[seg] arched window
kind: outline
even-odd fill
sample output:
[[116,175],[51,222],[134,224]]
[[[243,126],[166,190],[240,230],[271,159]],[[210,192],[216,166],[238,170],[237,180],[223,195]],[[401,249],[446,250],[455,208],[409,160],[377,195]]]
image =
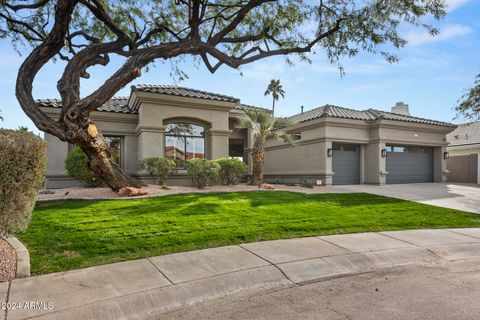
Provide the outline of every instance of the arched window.
[[205,154],[204,127],[190,123],[177,122],[179,123],[171,123],[166,126],[165,134],[166,138],[165,149],[165,158],[172,159],[176,162],[177,168],[182,169],[186,168],[186,162],[191,159],[196,158],[204,158]]

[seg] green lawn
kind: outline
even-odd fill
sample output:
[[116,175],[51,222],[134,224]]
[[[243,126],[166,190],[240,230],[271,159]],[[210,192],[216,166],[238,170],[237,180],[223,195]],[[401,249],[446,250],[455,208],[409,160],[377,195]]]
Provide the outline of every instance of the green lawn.
[[175,195],[162,197],[128,200],[90,201],[79,200],[73,201],[39,202],[36,206],[30,226],[26,231],[16,235],[26,244],[30,252],[33,272],[38,274],[59,271],[196,249],[272,239],[355,232],[425,228],[462,227],[480,227],[480,217],[475,214],[363,193],[347,194],[324,194],[308,195],[290,192],[270,191],[251,192]]

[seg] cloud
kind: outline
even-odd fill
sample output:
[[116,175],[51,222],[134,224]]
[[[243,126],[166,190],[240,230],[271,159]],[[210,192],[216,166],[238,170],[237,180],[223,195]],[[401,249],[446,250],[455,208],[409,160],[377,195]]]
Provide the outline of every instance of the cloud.
[[471,0],[446,0],[445,2],[447,9],[447,11],[451,11],[454,10],[470,1]]
[[450,24],[441,29],[439,34],[435,36],[430,35],[427,31],[412,31],[406,34],[405,38],[410,45],[422,45],[428,43],[440,42],[464,36],[470,34],[473,30],[469,27],[464,25],[458,24]]

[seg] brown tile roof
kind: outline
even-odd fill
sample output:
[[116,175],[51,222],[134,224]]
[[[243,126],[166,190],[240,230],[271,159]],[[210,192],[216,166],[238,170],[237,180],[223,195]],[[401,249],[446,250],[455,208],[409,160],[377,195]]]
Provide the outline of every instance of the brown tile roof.
[[326,105],[321,107],[306,111],[303,113],[288,117],[295,122],[304,122],[316,119],[322,117],[327,117],[351,119],[370,121],[380,119],[410,122],[443,126],[449,126],[454,127],[455,125],[449,123],[428,119],[398,114],[374,109],[363,110],[363,111],[351,109],[330,105]]
[[131,87],[133,91],[148,92],[162,94],[184,97],[196,98],[212,100],[228,102],[235,102],[239,103],[240,99],[233,97],[204,91],[188,88],[171,85],[149,85],[144,84],[140,85],[134,85]]
[[[110,112],[136,114],[138,112],[129,108],[127,104],[129,97],[115,97],[100,107],[97,111]],[[36,104],[42,107],[46,107],[61,108],[62,103],[60,99],[40,99],[35,101],[38,103]]]
[[459,125],[455,130],[447,135],[447,141],[450,142],[450,146],[463,145],[476,144],[480,144],[480,120],[479,122],[475,122],[463,124]]

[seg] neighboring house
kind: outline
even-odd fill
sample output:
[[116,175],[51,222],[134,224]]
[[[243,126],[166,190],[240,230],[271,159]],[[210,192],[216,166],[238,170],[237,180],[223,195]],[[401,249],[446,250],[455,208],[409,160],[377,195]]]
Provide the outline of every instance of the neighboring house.
[[448,177],[448,181],[454,182],[473,183],[480,184],[480,122],[473,122],[459,125],[454,131],[447,135],[447,141],[450,143],[448,147],[450,158],[448,161],[449,172]]
[[[446,135],[456,127],[452,124],[409,116],[407,105],[401,103],[394,107],[395,113],[373,110],[360,111],[331,106],[326,106],[301,113],[290,118],[296,123],[286,129],[297,136],[294,146],[273,140],[267,141],[265,164],[266,181],[272,181],[281,178],[298,183],[301,178],[310,177],[322,185],[366,183],[374,184],[420,182],[442,182],[446,180]],[[242,108],[257,108],[252,106],[242,105],[237,98],[208,92],[173,86],[133,85],[129,98],[114,98],[92,114],[92,118],[105,137],[115,160],[130,174],[151,183],[147,173],[138,169],[139,160],[154,156],[169,157],[177,162],[177,171],[169,181],[171,185],[189,184],[185,169],[186,161],[193,158],[216,159],[222,157],[235,157],[250,163],[250,152],[253,145],[253,136],[249,130],[235,128],[235,122],[244,115]],[[71,146],[46,133],[45,138],[49,142],[47,152],[47,188],[56,188],[79,184],[66,175],[64,160]],[[41,109],[53,118],[58,117],[61,108],[59,100],[38,100]]]

